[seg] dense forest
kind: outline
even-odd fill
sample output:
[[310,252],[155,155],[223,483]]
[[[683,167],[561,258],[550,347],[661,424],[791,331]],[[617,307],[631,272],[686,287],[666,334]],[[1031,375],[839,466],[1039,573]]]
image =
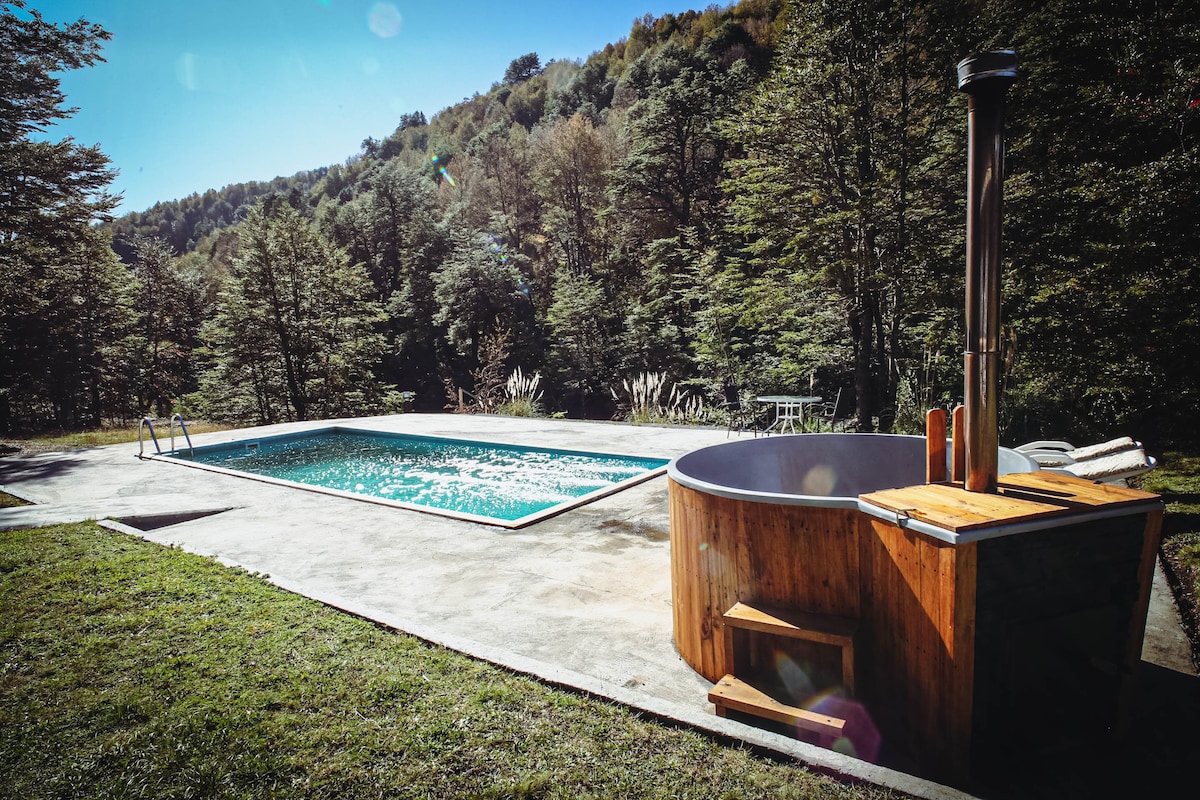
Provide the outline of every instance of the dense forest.
[[1153,446],[1196,444],[1197,371],[1188,352],[1200,332],[1200,5],[1186,0],[1108,2],[988,0],[912,4],[886,0],[742,0],[734,5],[635,20],[628,36],[576,63],[518,54],[492,87],[434,115],[404,114],[390,137],[366,140],[346,161],[265,183],[229,185],[113,219],[108,161],[99,149],[30,138],[66,112],[53,73],[100,60],[106,32],[86,22],[48,22],[18,2],[0,3],[0,430],[67,429],[172,412],[251,423],[445,407],[461,398],[473,410],[719,423],[723,388],[837,396],[859,430],[918,428],[924,410],[961,399],[965,241],[966,101],[956,85],[956,62],[984,49],[1014,49],[1022,75],[1009,94],[1005,188],[1002,441],[1132,435]]

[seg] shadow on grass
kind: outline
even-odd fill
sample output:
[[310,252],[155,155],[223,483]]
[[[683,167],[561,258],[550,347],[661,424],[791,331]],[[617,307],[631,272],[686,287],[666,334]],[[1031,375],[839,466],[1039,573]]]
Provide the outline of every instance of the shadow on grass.
[[1162,534],[1167,537],[1182,534],[1200,532],[1200,513],[1169,513],[1164,516]]
[[1200,505],[1200,493],[1172,492],[1160,492],[1159,495],[1166,504],[1196,505]]

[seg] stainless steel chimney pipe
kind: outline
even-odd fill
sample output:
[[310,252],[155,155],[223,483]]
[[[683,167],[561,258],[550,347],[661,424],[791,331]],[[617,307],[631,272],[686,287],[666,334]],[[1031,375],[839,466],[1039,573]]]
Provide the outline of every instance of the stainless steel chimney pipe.
[[968,57],[958,64],[959,89],[968,94],[967,259],[966,286],[966,347],[964,371],[965,424],[964,429],[966,460],[965,489],[976,492],[996,492],[998,475],[998,410],[1002,201],[1005,93],[1018,77],[1016,52],[1001,50]]

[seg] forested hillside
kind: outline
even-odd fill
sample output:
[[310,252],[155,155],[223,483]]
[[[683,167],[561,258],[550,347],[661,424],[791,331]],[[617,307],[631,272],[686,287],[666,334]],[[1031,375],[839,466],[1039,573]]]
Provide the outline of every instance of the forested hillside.
[[[78,151],[67,203],[29,196],[26,174],[45,165],[8,104],[0,107],[4,180],[20,188],[0,196],[1,299],[0,426],[7,430],[50,424],[65,428],[170,411],[253,422],[442,407],[453,397],[489,410],[522,398],[521,408],[603,418],[648,406],[632,397],[648,384],[662,389],[648,416],[714,422],[722,388],[836,396],[863,431],[891,423],[913,427],[930,405],[954,403],[962,394],[966,104],[954,81],[956,61],[981,49],[1013,48],[1021,59],[1021,78],[1010,93],[1005,231],[1003,440],[1131,434],[1153,446],[1190,440],[1198,381],[1188,353],[1197,334],[1200,10],[1194,3],[954,2],[931,3],[744,0],[734,5],[634,21],[628,37],[573,63],[519,54],[491,88],[429,117],[404,114],[391,137],[367,140],[347,161],[273,181],[224,187],[89,227],[105,211],[103,155]],[[80,30],[70,67],[84,67],[99,51],[103,32]],[[5,39],[18,25],[5,9]]]

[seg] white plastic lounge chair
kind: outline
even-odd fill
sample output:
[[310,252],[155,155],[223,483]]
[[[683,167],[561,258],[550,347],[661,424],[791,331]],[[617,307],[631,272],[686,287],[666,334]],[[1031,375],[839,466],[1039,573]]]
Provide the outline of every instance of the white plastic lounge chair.
[[1014,449],[1034,459],[1042,469],[1072,475],[1094,481],[1127,485],[1127,479],[1144,473],[1157,466],[1156,460],[1146,454],[1141,444],[1129,437],[1120,437],[1106,442],[1078,448],[1065,441],[1037,441],[1019,446]]
[[1157,466],[1157,460],[1146,454],[1142,448],[1139,447],[1064,464],[1060,466],[1041,466],[1044,470],[1072,475],[1088,480],[1113,484],[1127,485],[1128,479],[1145,473]]
[[1127,451],[1140,449],[1143,445],[1129,437],[1121,437],[1097,444],[1083,447],[1076,447],[1068,442],[1053,440],[1040,440],[1021,445],[1014,449],[1032,458],[1044,467],[1061,467]]

